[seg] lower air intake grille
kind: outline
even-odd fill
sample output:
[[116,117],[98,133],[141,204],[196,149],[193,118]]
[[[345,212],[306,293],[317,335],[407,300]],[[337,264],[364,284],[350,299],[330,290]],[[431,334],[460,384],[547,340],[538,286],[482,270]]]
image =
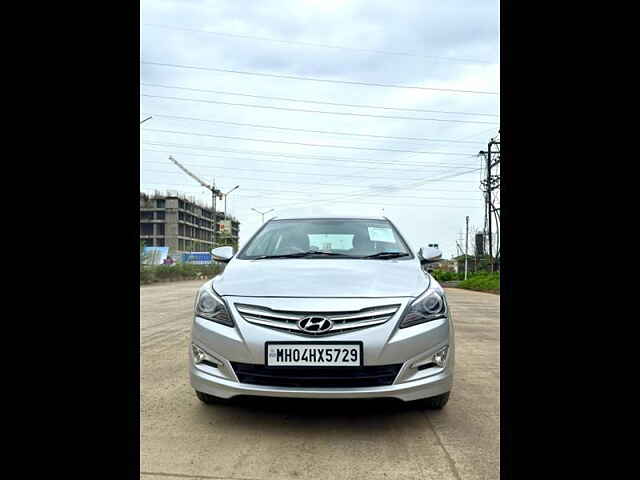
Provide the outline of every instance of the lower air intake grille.
[[268,386],[320,388],[349,388],[391,385],[397,376],[402,364],[376,366],[354,367],[268,367],[262,365],[231,362],[232,366],[240,382],[250,384]]

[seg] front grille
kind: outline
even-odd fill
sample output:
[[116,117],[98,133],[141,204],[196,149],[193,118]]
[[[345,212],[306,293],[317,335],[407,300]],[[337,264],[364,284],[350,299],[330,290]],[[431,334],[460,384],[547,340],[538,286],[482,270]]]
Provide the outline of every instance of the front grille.
[[395,379],[402,365],[400,364],[377,366],[353,367],[267,367],[263,365],[240,363],[232,362],[232,366],[240,382],[250,384],[266,386],[321,388],[346,388],[367,387],[391,385]]
[[[260,306],[240,304],[234,305],[244,320],[253,324],[306,336],[322,336],[333,335],[382,324],[389,320],[397,311],[400,306],[399,304],[365,308],[355,311],[331,312],[308,312],[276,310]],[[301,330],[298,326],[298,322],[307,317],[324,317],[332,321],[332,328],[323,332],[308,332]]]

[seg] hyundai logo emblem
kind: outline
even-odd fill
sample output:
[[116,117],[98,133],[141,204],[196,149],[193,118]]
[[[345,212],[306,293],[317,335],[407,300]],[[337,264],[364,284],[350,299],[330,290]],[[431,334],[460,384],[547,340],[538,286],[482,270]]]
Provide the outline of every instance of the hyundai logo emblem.
[[306,317],[302,319],[298,322],[298,328],[308,333],[320,333],[325,332],[331,329],[333,325],[333,322],[327,318],[323,317],[313,316],[311,317]]

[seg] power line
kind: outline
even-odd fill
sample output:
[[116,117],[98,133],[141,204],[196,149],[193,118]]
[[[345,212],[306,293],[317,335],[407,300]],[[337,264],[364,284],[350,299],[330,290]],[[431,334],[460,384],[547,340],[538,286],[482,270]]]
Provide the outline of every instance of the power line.
[[[497,114],[449,111],[422,109],[417,109],[397,107],[378,106],[355,104],[350,104],[320,101],[297,99],[286,97],[282,97],[259,95],[215,90],[192,88],[156,84],[141,82],[141,85],[161,88],[174,89],[189,91],[203,92],[226,95],[247,97],[264,99],[290,101],[294,102],[338,106],[390,110],[429,113],[454,114],[460,115],[483,116],[500,117]],[[470,142],[473,143],[481,143],[479,142]]]
[[332,49],[347,50],[363,53],[372,53],[384,55],[405,56],[417,57],[432,60],[439,60],[450,61],[458,63],[473,63],[491,65],[496,65],[498,63],[473,59],[466,59],[451,57],[432,56],[409,52],[397,52],[381,50],[367,49],[319,43],[296,41],[237,34],[232,34],[225,32],[198,29],[157,24],[145,23],[144,26],[197,33],[202,33],[233,38],[237,38],[261,41],[268,41],[278,43],[307,46]]
[[301,112],[304,113],[315,113],[335,115],[364,117],[405,120],[432,121],[450,123],[478,124],[489,125],[498,125],[498,122],[487,122],[466,120],[448,119],[442,119],[415,117],[406,117],[368,114],[351,112],[322,111],[318,110],[292,108],[251,104],[246,104],[211,100],[155,95],[141,94],[141,97],[164,99],[182,101],[187,101],[199,103],[205,103],[252,108],[258,108],[276,110]]
[[[441,181],[450,178],[472,173],[481,169],[478,168],[464,172],[433,179],[433,178],[422,179],[416,182],[402,185],[387,185],[386,189],[392,188],[397,190],[399,189],[414,188],[425,184],[431,182]],[[325,199],[325,201],[339,201],[348,198],[352,199],[366,195],[371,195],[371,187],[368,190],[341,196],[331,199]],[[293,205],[296,206],[303,206],[320,203],[318,201],[309,203],[309,202]],[[280,208],[277,205],[276,208]]]
[[[252,192],[280,193],[286,193],[297,194],[307,196],[309,195],[309,191],[274,189],[257,188],[251,187]],[[439,190],[430,188],[427,192],[452,193],[479,193],[475,190],[453,190],[449,189]],[[176,183],[155,183],[161,185],[186,186],[199,191],[201,187],[196,187],[192,184]],[[397,192],[392,191],[386,194],[395,198],[408,198],[419,199],[424,197],[416,196],[397,195]],[[330,195],[334,196],[338,192],[329,192],[313,191],[313,195]],[[237,195],[246,198],[244,194]],[[349,186],[355,186],[354,184]]]
[[[403,185],[384,185],[387,189],[391,188],[396,190],[423,186],[427,183],[432,182],[441,181],[475,172],[476,171],[481,170],[481,168],[477,168],[465,172],[453,174],[438,178],[432,178],[422,179],[418,181]],[[292,206],[308,205],[327,201],[341,203],[344,199],[349,198],[349,204],[353,203],[357,204],[359,202],[353,202],[352,199],[366,195],[371,195],[375,186],[369,185],[366,191],[352,192],[350,194],[331,199],[325,199],[313,202],[308,202],[295,204]],[[326,186],[345,186],[350,187],[355,185],[324,184]],[[284,207],[289,208],[293,205],[285,204],[275,207],[277,208]],[[309,182],[295,182],[295,184],[309,184]],[[294,183],[292,182],[282,182],[278,180],[272,180],[279,183]],[[313,184],[317,186],[322,186],[323,184]],[[456,183],[454,181],[449,180],[449,183]],[[158,183],[158,185],[165,185],[167,184]],[[271,180],[263,179],[263,181],[271,181]],[[456,182],[459,183],[466,183],[464,182]]]
[[[367,160],[359,158],[321,155],[317,154],[304,154],[298,153],[294,154],[282,152],[270,152],[241,149],[220,148],[212,147],[204,147],[200,145],[196,145],[173,143],[142,142],[142,144],[155,146],[185,148],[202,151],[211,151],[229,153],[235,153],[248,154],[281,158],[288,158],[304,160],[309,159],[336,162],[377,164],[386,164],[390,165],[418,167],[426,164],[421,162],[413,163],[385,162],[377,159],[369,159]],[[483,135],[495,129],[491,128],[461,138],[460,140],[467,139],[479,135]],[[196,155],[191,152],[187,152],[192,155]],[[409,158],[416,156],[412,154]],[[165,153],[175,153],[173,151]]]
[[[291,174],[296,175],[311,176],[315,177],[319,176],[338,177],[343,178],[351,176],[347,173],[339,174],[329,174],[310,172],[294,172],[288,171],[268,170],[251,168],[247,168],[231,167],[233,168],[224,167],[224,170],[229,171],[240,171],[257,172],[281,174]],[[381,176],[381,177],[357,175],[357,178],[362,179],[384,180],[388,180],[389,176]],[[161,162],[145,161],[145,163],[152,163],[164,165],[169,165],[165,162]],[[171,171],[155,171],[159,173],[174,173]],[[204,166],[200,165],[199,168],[204,169]],[[221,167],[217,167],[218,172]],[[190,164],[186,166],[195,166]],[[215,170],[217,166],[213,166]],[[146,171],[152,171],[151,169]]]
[[[417,167],[432,165],[432,162],[426,163],[421,162],[415,163],[385,162],[381,160],[372,159],[368,160],[348,157],[328,156],[323,155],[293,154],[281,152],[268,152],[239,149],[223,149],[215,147],[204,147],[196,145],[169,143],[147,142],[142,142],[143,145],[170,147],[187,148],[195,150],[245,154],[246,153],[274,157],[278,158],[281,157],[285,158],[319,160],[343,163],[357,163],[377,165],[385,165]],[[196,156],[207,156],[202,154],[194,154],[188,151],[188,154]],[[471,166],[471,164],[456,163],[455,165],[467,166]],[[268,161],[266,160],[256,159],[256,161]],[[172,151],[162,153],[176,153]],[[447,164],[448,167],[454,164]]]
[[[434,197],[412,196],[399,196],[393,198],[402,198],[432,200],[452,200],[456,201],[469,200],[475,200],[472,198],[462,198],[440,197]],[[272,195],[247,195],[243,194],[238,194],[237,197],[248,198],[273,198],[281,200],[301,200],[294,198],[295,199],[288,198],[284,198]],[[183,186],[188,186],[187,184],[177,183],[157,183],[162,185]],[[165,173],[174,173],[167,171],[162,171]],[[160,172],[158,171],[152,171],[155,172]]]
[[[405,203],[399,204],[395,203],[389,203],[385,201],[375,202],[364,202],[349,200],[342,201],[340,200],[326,200],[332,203],[344,203],[353,204],[393,206],[402,207],[427,207],[450,208],[463,208],[467,209],[476,207],[479,205],[454,205],[444,205],[422,204],[412,204],[410,205]],[[289,205],[281,204],[279,205],[274,205],[272,208],[281,210],[287,208],[292,208],[307,205],[309,204],[301,204]],[[321,203],[319,202],[312,202],[315,203]]]
[[392,152],[397,153],[407,153],[426,154],[445,155],[471,157],[475,157],[475,154],[471,154],[459,152],[437,152],[421,151],[407,150],[389,149],[368,147],[339,145],[331,144],[318,144],[265,139],[259,139],[251,137],[243,137],[219,135],[208,134],[196,132],[181,131],[157,129],[145,129],[148,131],[185,135],[202,136],[207,137],[249,141],[254,142],[270,143],[305,146],[328,148],[334,148],[360,150]]
[[[341,132],[321,130],[315,130],[295,128],[261,124],[254,124],[207,119],[154,113],[153,116],[161,118],[196,121],[234,126],[291,131],[332,135],[363,137],[368,137],[376,139],[385,139],[411,141],[438,142],[448,142],[445,140],[440,140],[421,137],[404,137],[354,133],[352,132]],[[481,143],[479,142],[455,142],[458,143]]]
[[[289,181],[284,181],[280,179],[268,179],[262,178],[256,179],[256,177],[236,177],[235,174],[232,178],[235,180],[251,181],[258,182],[267,182],[283,184],[304,185],[312,185],[318,187],[328,186],[329,187],[357,187],[361,185],[355,184],[344,184],[328,183],[324,184],[315,182],[305,182],[297,181],[293,182]],[[477,183],[474,181],[448,181],[448,183],[473,183]],[[475,169],[470,171],[461,173],[461,175],[472,173],[480,169]],[[216,179],[218,180],[221,178],[216,175]],[[439,181],[437,179],[433,181]],[[390,185],[384,185],[388,187]]]
[[[177,152],[182,155],[191,156],[198,156],[208,158],[231,160],[266,162],[273,164],[287,164],[300,165],[310,167],[320,167],[324,165],[311,164],[302,162],[275,161],[268,159],[259,159],[251,158],[233,157],[222,155],[216,155],[196,154],[189,152]],[[444,164],[429,164],[427,165],[419,165],[420,168],[440,168],[445,167],[453,169],[467,169],[472,165]],[[406,170],[395,168],[399,165],[392,163],[387,163],[387,165],[391,165],[393,168],[381,168],[377,167],[376,170],[399,172],[406,172]],[[149,152],[169,154],[176,154],[176,151],[166,150],[145,149],[145,152]],[[345,166],[343,162],[337,162],[340,163],[342,168],[352,168],[348,166]],[[191,164],[189,165],[202,166],[208,165],[211,163],[201,164]],[[153,161],[145,160],[144,163],[154,163]],[[415,168],[415,165],[407,165],[413,168]],[[280,173],[279,170],[273,172]],[[343,174],[335,176],[345,176]],[[369,163],[373,162],[365,162]]]
[[[390,206],[407,207],[423,207],[446,208],[463,208],[468,209],[474,207],[478,205],[468,205],[461,206],[455,205],[444,205],[422,204],[415,204],[411,205],[403,204],[396,204],[385,202],[378,202],[374,203],[368,202],[361,202],[348,200],[349,205],[350,204],[380,205]],[[280,208],[278,209],[288,208],[287,206],[280,205],[273,208]],[[143,184],[149,185],[153,185],[154,183],[143,182]],[[334,201],[333,203],[347,203],[347,202]],[[249,210],[246,207],[239,210]],[[160,185],[170,185],[168,184],[157,184]]]
[[[422,179],[416,182],[402,185],[393,184],[384,186],[385,188],[398,190],[423,186],[427,183],[446,180],[450,183],[455,183],[455,181],[447,180],[450,178],[461,176],[480,170],[482,168],[477,168],[465,172],[448,175],[443,177]],[[303,206],[323,202],[339,202],[347,198],[351,199],[367,195],[371,195],[374,185],[369,185],[366,190],[351,193],[330,199],[324,199],[313,202],[307,202],[295,204],[292,206]],[[344,186],[351,187],[356,185],[324,184],[318,184],[306,182],[284,182],[277,180],[262,179],[262,181],[271,181],[283,184],[281,183],[309,184],[317,186],[333,186],[337,187]],[[158,183],[158,185],[166,185],[168,184]],[[286,205],[289,209],[292,205]],[[358,203],[356,202],[352,202],[350,199],[350,203]],[[284,204],[276,207],[285,206]],[[464,182],[456,182],[459,183],[466,183]],[[247,180],[254,180],[253,178]],[[238,179],[238,177],[233,178]]]
[[[254,192],[278,193],[295,194],[307,196],[309,195],[309,191],[275,189],[253,188],[252,186],[251,191]],[[461,193],[478,193],[478,190],[453,190],[447,189],[441,190],[429,188],[428,192]],[[395,198],[412,198],[419,199],[424,197],[398,195],[393,192],[387,193]],[[337,192],[318,192],[314,191],[313,195],[335,195]],[[199,188],[194,186],[191,184],[171,184],[174,185],[180,185],[189,186],[193,188]],[[244,198],[246,198],[243,194],[239,194]]]
[[314,77],[305,77],[290,75],[255,72],[199,66],[186,65],[167,63],[145,61],[141,59],[140,63],[150,65],[167,67],[184,69],[188,69],[245,75],[306,81],[363,86],[370,86],[390,88],[411,89],[415,89],[429,91],[438,91],[452,93],[485,94],[490,95],[498,95],[499,92],[456,89],[430,87],[412,86],[355,81],[316,78]]

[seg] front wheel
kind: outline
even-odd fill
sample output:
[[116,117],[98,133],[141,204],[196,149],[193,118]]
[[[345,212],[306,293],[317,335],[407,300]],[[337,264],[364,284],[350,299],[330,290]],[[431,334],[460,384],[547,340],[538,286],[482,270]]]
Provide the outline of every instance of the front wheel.
[[212,404],[226,404],[230,402],[228,401],[230,400],[217,397],[204,393],[203,392],[195,391],[197,398],[204,403],[209,405]]
[[428,398],[422,400],[423,405],[427,408],[432,409],[442,409],[448,402],[450,396],[450,392],[446,392],[446,393],[432,397]]

